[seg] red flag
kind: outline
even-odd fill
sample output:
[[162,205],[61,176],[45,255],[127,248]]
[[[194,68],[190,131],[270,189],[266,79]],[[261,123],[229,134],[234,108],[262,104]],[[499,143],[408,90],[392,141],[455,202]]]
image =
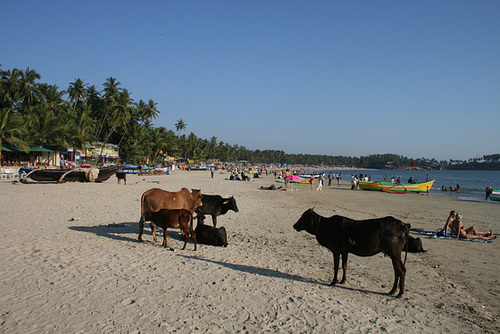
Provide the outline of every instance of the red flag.
[[415,167],[415,162],[414,160],[411,164],[411,167]]

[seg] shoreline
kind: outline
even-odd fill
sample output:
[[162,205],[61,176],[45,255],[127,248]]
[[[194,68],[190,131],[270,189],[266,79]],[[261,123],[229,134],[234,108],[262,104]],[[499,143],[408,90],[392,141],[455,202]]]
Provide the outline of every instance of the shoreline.
[[[324,216],[339,214],[356,220],[391,215],[417,228],[436,231],[442,227],[450,210],[457,210],[464,215],[464,225],[475,225],[480,230],[499,232],[500,224],[492,218],[500,214],[500,207],[486,203],[455,200],[447,196],[410,194],[398,195],[350,189],[350,180],[343,180],[340,187],[324,185],[323,191],[310,190],[309,184],[299,184],[294,191],[271,191],[258,189],[275,183],[274,176],[266,176],[246,182],[225,180],[230,174],[216,172],[213,180],[206,171],[174,171],[172,175],[152,176],[130,176],[126,186],[116,184],[115,177],[103,183],[27,184],[0,182],[0,199],[4,206],[1,223],[4,243],[0,251],[4,264],[0,279],[2,286],[0,297],[0,330],[6,332],[48,331],[53,332],[97,331],[130,332],[247,332],[374,331],[404,331],[414,333],[445,331],[464,333],[473,331],[496,332],[500,329],[500,286],[497,278],[500,274],[498,240],[488,244],[462,241],[432,239],[420,236],[426,253],[408,255],[405,295],[400,299],[385,295],[392,285],[393,273],[389,259],[380,254],[372,257],[350,256],[346,284],[333,287],[328,286],[333,274],[331,253],[317,244],[316,239],[304,232],[297,233],[292,226],[304,211],[311,207]],[[137,242],[140,197],[144,191],[154,187],[174,191],[184,187],[201,189],[203,193],[235,196],[240,212],[231,211],[218,219],[218,226],[226,226],[229,246],[225,248],[202,245],[194,252],[191,240],[185,250],[167,251],[153,240],[147,223],[143,243]],[[176,229],[168,232],[170,245],[179,249],[183,244]]]

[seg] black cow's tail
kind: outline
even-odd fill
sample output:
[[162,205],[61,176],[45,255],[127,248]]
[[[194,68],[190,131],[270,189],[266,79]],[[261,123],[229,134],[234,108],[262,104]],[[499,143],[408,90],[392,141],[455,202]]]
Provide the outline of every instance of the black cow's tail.
[[409,233],[411,226],[410,224],[404,224],[405,236],[406,245],[405,246],[405,257],[403,265],[406,265],[407,257],[408,253],[409,237]]

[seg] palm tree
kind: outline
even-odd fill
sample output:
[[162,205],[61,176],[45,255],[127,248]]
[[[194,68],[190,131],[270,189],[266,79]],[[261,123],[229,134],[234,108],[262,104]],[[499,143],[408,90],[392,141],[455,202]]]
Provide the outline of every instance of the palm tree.
[[87,95],[87,91],[86,87],[88,86],[82,79],[78,78],[72,83],[71,82],[68,89],[68,93],[70,100],[71,104],[73,105],[73,109],[75,110],[78,103],[84,99],[85,99]]
[[187,126],[187,124],[181,119],[179,119],[175,125],[176,127],[177,133],[178,131],[178,137],[180,133],[180,131],[186,130]]
[[25,126],[21,115],[17,113],[11,113],[8,108],[2,108],[0,111],[0,155],[1,157],[2,144],[6,143],[10,144],[27,152],[29,151],[29,145],[22,138],[26,135],[27,131]]
[[[104,87],[104,104],[105,102],[104,109],[104,115],[102,116],[101,123],[96,138],[99,140],[102,131],[106,123],[108,115],[120,91],[118,87],[122,84],[113,77],[109,77],[103,85]],[[102,110],[99,111],[102,112]]]
[[39,74],[34,70],[30,70],[29,67],[24,71],[20,72],[21,76],[19,80],[20,87],[19,88],[21,92],[22,96],[22,111],[26,114],[30,112],[31,108],[36,102],[36,95],[38,91],[37,87],[37,83],[35,81],[41,78],[40,74]]
[[13,70],[1,71],[0,86],[0,108],[7,107],[13,112],[21,96],[19,86],[20,86],[21,70],[14,68]]
[[[114,103],[112,104],[111,109],[113,114],[114,120],[108,133],[104,141],[105,144],[117,128],[119,126],[126,127],[127,123],[132,115],[133,107],[132,109],[133,100],[130,95],[126,88],[118,93]],[[101,156],[104,148],[104,145],[103,145],[99,156]]]

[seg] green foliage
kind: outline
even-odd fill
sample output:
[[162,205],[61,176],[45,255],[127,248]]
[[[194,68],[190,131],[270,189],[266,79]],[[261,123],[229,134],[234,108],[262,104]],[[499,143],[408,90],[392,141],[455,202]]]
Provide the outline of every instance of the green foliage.
[[162,164],[167,155],[202,161],[214,159],[224,162],[245,160],[256,163],[295,164],[313,166],[336,166],[383,169],[388,168],[408,168],[414,162],[416,167],[439,169],[500,169],[500,154],[487,155],[465,161],[440,161],[422,158],[415,159],[393,154],[380,154],[357,157],[301,154],[287,154],[281,150],[249,150],[237,144],[233,145],[220,141],[214,136],[210,140],[198,138],[194,133],[179,135],[187,129],[187,124],[179,118],[174,125],[176,133],[163,127],[153,128],[150,122],[157,118],[160,112],[153,100],[135,102],[128,90],[121,87],[121,83],[115,78],[109,76],[102,85],[102,91],[78,78],[68,86],[67,91],[60,90],[57,86],[39,82],[41,77],[36,71],[29,68],[23,70],[15,69],[0,72],[0,144],[8,143],[26,151],[30,145],[49,145],[64,148],[83,148],[85,142],[107,142],[120,145],[120,158],[128,163],[151,164]]

